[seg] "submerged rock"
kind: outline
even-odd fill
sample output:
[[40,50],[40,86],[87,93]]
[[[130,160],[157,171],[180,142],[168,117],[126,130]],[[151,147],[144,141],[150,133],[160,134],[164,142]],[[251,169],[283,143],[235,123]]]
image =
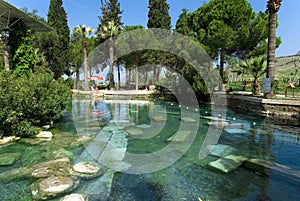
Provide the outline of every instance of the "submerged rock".
[[3,182],[10,182],[14,180],[18,180],[28,178],[30,178],[34,170],[46,167],[68,167],[70,163],[70,160],[67,158],[62,158],[64,159],[59,159],[45,162],[29,166],[6,171],[1,173],[0,176],[0,181]]
[[188,117],[182,117],[181,120],[185,123],[196,123],[197,121],[195,119]]
[[154,121],[163,122],[167,120],[165,117],[159,116],[153,116],[152,118]]
[[80,194],[71,194],[66,196],[59,200],[62,201],[88,201],[88,197],[86,195]]
[[40,138],[23,138],[19,141],[22,143],[28,144],[33,146],[38,145],[44,142],[45,142],[45,140]]
[[245,164],[245,167],[256,172],[266,175],[269,175],[270,172],[274,173],[287,178],[287,179],[292,180],[299,182],[300,182],[300,171],[295,170],[289,167],[276,163],[260,159],[248,159]]
[[143,130],[142,130],[139,128],[133,126],[129,126],[131,127],[128,127],[124,129],[125,131],[126,132],[130,135],[135,136],[139,136],[143,135]]
[[72,168],[71,173],[72,175],[80,177],[85,179],[89,179],[94,178],[99,176],[104,173],[103,172],[101,166],[94,162],[82,162],[75,164]]
[[215,145],[209,145],[206,147],[210,150],[210,154],[215,156],[224,157],[228,155],[235,149],[231,147],[232,146],[222,144],[219,144]]
[[77,188],[79,182],[70,177],[65,177],[61,176],[57,177],[56,176],[54,177],[50,177],[43,180],[40,180],[34,183],[30,186],[32,194],[33,199],[36,200],[45,200],[57,197],[59,196],[70,192]]
[[191,131],[185,130],[181,130],[183,131],[179,131],[177,132],[166,140],[169,142],[186,142],[184,141],[188,140],[189,134],[190,136]]
[[9,166],[14,164],[12,163],[14,163],[18,160],[20,159],[21,155],[20,153],[6,153],[4,154],[0,154],[0,166]]
[[243,164],[247,159],[247,158],[240,156],[239,156],[230,155],[223,158],[221,158],[215,161],[209,163],[208,166],[213,169],[219,171],[223,173],[229,173],[235,170]]
[[70,151],[67,150],[63,148],[61,149],[60,149],[56,151],[53,152],[53,155],[55,159],[64,158],[69,158],[70,160],[74,160],[74,154]]

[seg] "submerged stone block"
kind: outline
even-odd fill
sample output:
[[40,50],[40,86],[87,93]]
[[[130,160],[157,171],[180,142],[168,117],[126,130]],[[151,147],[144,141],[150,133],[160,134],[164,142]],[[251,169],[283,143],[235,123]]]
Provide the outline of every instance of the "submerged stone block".
[[9,166],[14,164],[12,163],[14,163],[18,160],[20,159],[21,155],[20,153],[6,153],[4,154],[0,154],[0,166]]
[[189,134],[190,136],[191,131],[185,130],[181,130],[183,131],[179,131],[177,132],[166,140],[169,142],[179,142],[177,143],[183,142],[187,140],[188,140]]
[[210,151],[210,154],[215,156],[224,157],[228,155],[230,155],[230,153],[235,149],[231,147],[232,146],[222,144],[219,144],[215,145],[209,145],[207,146]]
[[209,163],[208,166],[213,169],[217,170],[223,173],[229,173],[235,170],[243,164],[247,159],[247,158],[240,156],[230,155],[223,158],[221,158],[215,161]]

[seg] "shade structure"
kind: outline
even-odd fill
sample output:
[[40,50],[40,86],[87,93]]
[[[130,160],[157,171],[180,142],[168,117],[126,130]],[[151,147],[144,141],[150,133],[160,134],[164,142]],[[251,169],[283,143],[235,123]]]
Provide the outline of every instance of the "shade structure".
[[53,31],[55,30],[43,22],[37,19],[36,19],[29,15],[23,12],[12,5],[2,0],[0,0],[0,31],[9,31],[14,21],[14,23],[20,20],[21,20],[33,31],[39,32],[42,31]]
[[92,76],[88,78],[89,81],[92,80],[100,81],[105,79],[101,76]]

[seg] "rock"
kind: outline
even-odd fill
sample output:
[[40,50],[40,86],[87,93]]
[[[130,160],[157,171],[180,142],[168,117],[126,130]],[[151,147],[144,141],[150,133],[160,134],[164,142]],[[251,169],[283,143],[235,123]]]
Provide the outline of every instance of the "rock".
[[41,132],[35,137],[40,138],[44,138],[51,139],[53,136],[52,132],[48,131],[43,131]]
[[80,194],[71,194],[66,196],[59,200],[62,201],[88,201],[88,197],[86,195]]
[[181,120],[185,123],[196,123],[197,121],[195,119],[188,117],[182,117]]
[[208,145],[208,149],[210,150],[210,154],[215,156],[224,157],[227,155],[229,155],[233,150],[233,148],[228,145],[218,144],[216,145]]
[[177,132],[166,140],[169,142],[183,142],[187,140],[191,132],[192,131],[185,130],[181,130],[183,131],[179,131]]
[[68,166],[56,165],[58,166],[46,167],[38,168],[33,171],[31,175],[32,177],[38,179],[43,178],[47,178],[53,176],[68,176],[70,175],[69,171],[70,167]]
[[16,161],[20,159],[21,155],[20,153],[6,153],[4,154],[0,154],[0,166],[9,166],[16,162]]
[[49,130],[51,126],[49,125],[46,125],[42,126],[42,129],[48,130],[48,128]]
[[70,192],[77,188],[79,182],[70,177],[59,176],[59,177],[53,176],[55,177],[50,177],[43,180],[40,180],[34,183],[30,186],[33,200],[46,200],[51,199]]
[[215,161],[209,163],[208,166],[213,169],[217,170],[223,173],[229,173],[235,170],[243,164],[247,159],[247,158],[240,156],[239,156],[230,155],[223,158],[221,158]]
[[32,173],[34,170],[46,167],[68,167],[70,164],[70,160],[67,158],[62,158],[64,159],[59,159],[45,162],[29,166],[6,171],[1,173],[0,176],[0,181],[5,183],[6,182],[10,182],[14,180],[19,180],[31,177]]
[[165,117],[159,116],[153,116],[152,118],[154,121],[163,122],[167,120]]
[[85,179],[89,179],[97,177],[103,174],[102,168],[97,163],[93,162],[82,162],[75,164],[72,168],[71,174]]
[[142,129],[135,127],[131,126],[129,127],[128,127],[124,129],[125,131],[126,132],[130,135],[134,136],[138,136],[143,135],[143,130],[140,130]]
[[20,137],[12,136],[8,136],[10,137],[5,137],[0,139],[0,145],[4,145],[10,143],[20,140]]

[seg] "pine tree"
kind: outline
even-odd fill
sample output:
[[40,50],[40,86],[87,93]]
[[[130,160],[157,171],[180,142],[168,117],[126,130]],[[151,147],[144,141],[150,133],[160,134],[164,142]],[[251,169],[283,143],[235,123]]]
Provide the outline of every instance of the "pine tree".
[[100,41],[101,42],[109,38],[103,38],[102,28],[103,26],[107,26],[110,24],[108,23],[113,21],[116,26],[123,26],[123,24],[121,21],[121,15],[123,12],[120,8],[120,2],[119,4],[118,0],[109,0],[108,2],[105,0],[101,0],[101,11],[102,15],[100,16],[99,17],[100,22],[98,26],[97,33],[98,38]]
[[53,28],[54,28],[58,36],[58,40],[54,48],[58,50],[52,52],[56,52],[59,54],[53,55],[46,55],[47,58],[49,62],[49,66],[50,68],[54,73],[54,75],[55,79],[60,78],[63,73],[63,69],[68,65],[69,59],[69,54],[68,50],[70,38],[70,31],[67,22],[67,15],[62,5],[63,4],[62,0],[51,0],[50,3],[49,10],[47,15],[48,19],[48,24]]
[[148,9],[149,7],[148,20],[147,27],[150,28],[154,28],[169,29],[167,30],[171,29],[171,18],[169,14],[169,9],[170,7],[166,0],[149,0],[149,2]]

